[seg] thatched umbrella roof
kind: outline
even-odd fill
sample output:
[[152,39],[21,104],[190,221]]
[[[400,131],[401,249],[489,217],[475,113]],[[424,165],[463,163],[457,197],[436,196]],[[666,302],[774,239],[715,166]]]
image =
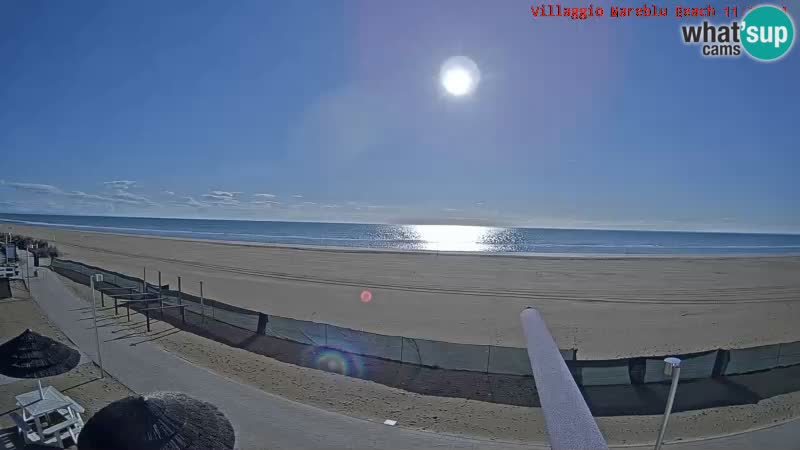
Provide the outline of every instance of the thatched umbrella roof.
[[58,375],[69,371],[76,367],[81,359],[78,351],[45,336],[39,334],[28,329],[20,335],[0,345],[0,374],[15,378],[40,378]]
[[99,411],[88,421],[79,435],[78,450],[187,450],[191,449],[206,450],[216,450],[233,449],[235,442],[234,429],[223,413],[213,405],[176,392],[158,392],[142,396],[130,397],[111,403]]

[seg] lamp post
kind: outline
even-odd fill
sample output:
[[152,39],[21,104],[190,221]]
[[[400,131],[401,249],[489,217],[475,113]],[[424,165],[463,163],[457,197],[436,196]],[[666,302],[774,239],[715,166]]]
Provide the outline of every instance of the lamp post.
[[672,408],[679,380],[681,367],[681,359],[674,357],[669,357],[664,359],[665,364],[664,373],[666,375],[671,375],[672,380],[662,424],[655,446],[655,450],[660,450],[667,426],[668,421]]
[[90,277],[90,281],[92,293],[92,305],[93,319],[95,331],[98,362],[100,367],[101,374],[100,378],[104,378],[104,371],[102,361],[99,337],[99,333],[97,325],[96,308],[95,282],[103,282],[103,274],[95,274]]

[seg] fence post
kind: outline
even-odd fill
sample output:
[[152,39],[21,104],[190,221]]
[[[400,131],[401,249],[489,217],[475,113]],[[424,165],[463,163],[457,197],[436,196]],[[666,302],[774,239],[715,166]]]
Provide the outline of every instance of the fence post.
[[265,330],[267,324],[269,320],[268,315],[267,315],[263,313],[259,312],[259,318],[257,328],[257,334],[261,335],[265,335],[266,334]]
[[161,272],[159,269],[158,274],[159,296],[159,300],[160,316],[163,321],[163,304],[162,285],[162,281]]
[[143,267],[142,289],[141,293],[142,292],[143,294],[147,292],[146,281],[146,267]]
[[[182,294],[181,283],[181,278],[179,275],[178,280],[178,304],[182,306],[182,299],[181,292]],[[185,324],[185,308],[181,307],[181,309],[180,307],[182,319],[182,323]]]
[[200,298],[202,322],[203,324],[205,321],[205,315],[204,300],[203,285],[203,281],[199,281],[200,289]]

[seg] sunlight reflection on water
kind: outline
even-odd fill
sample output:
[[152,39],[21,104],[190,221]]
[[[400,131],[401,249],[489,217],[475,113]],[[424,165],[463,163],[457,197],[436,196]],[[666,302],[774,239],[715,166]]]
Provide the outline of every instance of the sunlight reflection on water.
[[511,236],[506,236],[511,230],[500,228],[477,226],[445,225],[412,225],[409,230],[419,242],[420,249],[438,251],[498,251],[502,246],[503,242],[508,240]]

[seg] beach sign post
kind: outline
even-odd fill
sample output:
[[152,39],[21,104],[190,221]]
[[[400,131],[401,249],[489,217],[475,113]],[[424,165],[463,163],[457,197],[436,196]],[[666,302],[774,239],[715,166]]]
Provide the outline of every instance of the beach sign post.
[[681,367],[681,359],[674,357],[669,357],[664,359],[665,365],[664,374],[672,377],[672,380],[665,411],[662,424],[655,446],[655,450],[660,450],[666,430],[669,417],[673,404],[679,380]]
[[97,325],[96,309],[96,305],[95,282],[99,283],[103,281],[103,274],[95,274],[90,277],[92,296],[92,309],[95,332],[98,363],[100,367],[101,374],[100,377],[104,379],[104,373],[101,354],[100,346],[99,333]]

